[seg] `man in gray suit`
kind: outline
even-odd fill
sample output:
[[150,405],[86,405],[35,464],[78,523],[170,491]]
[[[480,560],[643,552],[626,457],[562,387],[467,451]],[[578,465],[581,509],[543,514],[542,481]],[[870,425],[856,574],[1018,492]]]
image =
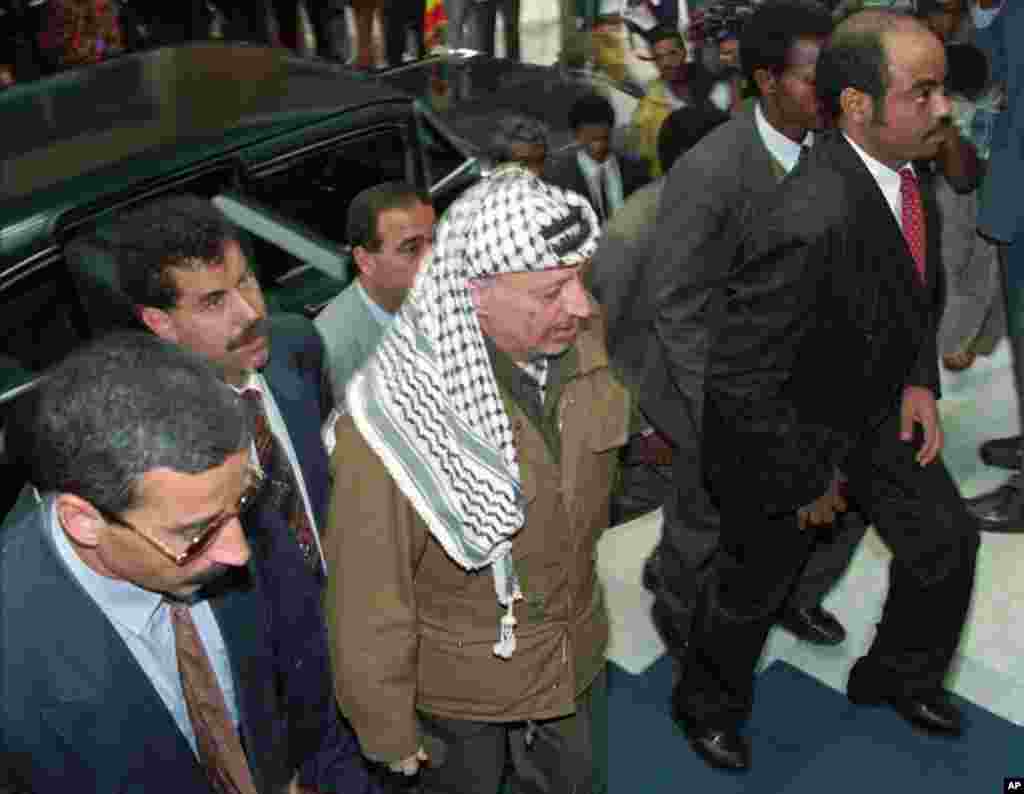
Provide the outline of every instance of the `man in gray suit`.
[[[662,539],[645,568],[644,583],[655,595],[653,618],[672,655],[683,658],[698,583],[719,542],[719,515],[704,488],[699,442],[702,418],[706,360],[711,330],[706,319],[714,301],[714,285],[725,277],[740,239],[752,220],[755,206],[773,192],[798,160],[820,122],[814,84],[817,55],[832,27],[829,11],[813,0],[776,0],[761,6],[746,25],[741,38],[741,63],[760,96],[753,107],[712,132],[677,162],[667,177],[648,251],[626,270],[637,267],[648,290],[632,299],[627,311],[609,311],[609,350],[641,383],[641,409],[656,429],[673,440],[673,493],[666,499]],[[845,569],[864,531],[863,521],[840,518],[829,532],[835,535],[813,555],[779,619],[783,625],[804,640],[832,646],[846,638],[842,623],[821,607],[821,600]],[[642,329],[630,328],[633,318],[651,318]]]
[[421,263],[431,248],[435,214],[428,194],[404,182],[388,182],[364,190],[353,199],[347,216],[347,236],[358,272],[356,279],[327,305],[314,322],[327,348],[329,374],[335,407],[344,409],[346,386],[351,377],[369,358],[411,288]]

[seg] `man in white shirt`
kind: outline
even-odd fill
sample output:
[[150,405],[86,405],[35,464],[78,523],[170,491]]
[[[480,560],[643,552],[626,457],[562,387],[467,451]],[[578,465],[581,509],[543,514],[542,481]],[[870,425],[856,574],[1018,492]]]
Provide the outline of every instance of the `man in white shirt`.
[[612,132],[615,126],[615,114],[610,102],[600,94],[587,94],[575,101],[569,111],[568,120],[577,145],[574,149],[564,152],[550,160],[543,174],[544,179],[560,187],[571,190],[587,198],[604,224],[632,193],[649,180],[649,169],[643,161],[630,155],[613,151],[611,144]]
[[717,332],[710,349],[702,452],[710,488],[722,508],[721,539],[698,610],[690,647],[674,696],[674,714],[697,752],[713,767],[749,769],[749,748],[740,731],[752,707],[754,669],[775,615],[815,541],[814,527],[834,513],[838,469],[847,476],[849,490],[893,553],[889,594],[872,647],[852,668],[846,690],[853,704],[890,706],[917,729],[952,737],[961,734],[960,713],[942,688],[970,603],[979,532],[941,459],[942,433],[936,406],[939,388],[936,330],[943,304],[937,216],[924,180],[908,163],[936,155],[952,110],[944,91],[945,57],[942,45],[926,27],[904,14],[868,10],[840,24],[818,60],[816,86],[819,99],[838,129],[824,136],[771,202],[762,205],[714,308]]
[[[748,80],[758,88],[758,102],[709,134],[678,160],[665,179],[657,217],[646,246],[638,246],[632,260],[621,263],[622,281],[632,278],[646,288],[619,292],[626,305],[609,307],[609,350],[641,385],[641,409],[654,426],[673,441],[673,494],[666,498],[662,539],[645,567],[644,583],[656,596],[651,614],[672,655],[683,657],[697,589],[718,546],[720,517],[705,488],[700,453],[706,360],[712,329],[711,302],[762,202],[770,201],[821,125],[815,88],[816,61],[833,24],[828,10],[816,1],[765,2],[745,24],[741,37],[742,63]],[[865,528],[860,516],[841,516],[810,558],[778,616],[780,623],[802,640],[819,645],[834,645],[844,641],[845,630],[838,618],[822,606],[822,600],[844,572]]]

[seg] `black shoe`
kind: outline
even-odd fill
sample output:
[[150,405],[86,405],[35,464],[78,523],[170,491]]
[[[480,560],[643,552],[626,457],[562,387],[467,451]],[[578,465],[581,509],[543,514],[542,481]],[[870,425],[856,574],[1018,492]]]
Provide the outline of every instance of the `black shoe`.
[[980,530],[989,532],[1006,533],[1024,533],[1024,494],[1019,483],[1012,479],[995,490],[964,501],[968,512],[976,518]]
[[947,693],[941,690],[930,694],[911,696],[896,696],[874,700],[857,699],[850,695],[851,702],[860,705],[886,705],[892,708],[911,725],[927,733],[947,736],[958,737],[962,735],[962,720],[959,708],[950,701]]
[[988,465],[1013,470],[1021,470],[1024,459],[1024,453],[1022,453],[1022,443],[1024,436],[1014,436],[1008,438],[996,439],[985,442],[979,447],[979,454],[983,462]]
[[672,706],[673,719],[687,735],[688,742],[693,749],[706,763],[715,768],[732,771],[747,771],[750,767],[750,750],[748,742],[734,730],[705,725],[683,713],[677,701],[676,693],[673,691]]
[[815,645],[832,646],[842,643],[846,637],[846,631],[838,619],[820,605],[808,607],[787,607],[777,623],[800,639]]

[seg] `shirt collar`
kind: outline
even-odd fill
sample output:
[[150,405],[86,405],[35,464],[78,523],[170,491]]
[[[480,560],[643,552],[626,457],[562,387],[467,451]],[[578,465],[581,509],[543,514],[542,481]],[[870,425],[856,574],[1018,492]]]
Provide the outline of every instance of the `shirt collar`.
[[249,390],[254,390],[263,394],[266,388],[262,377],[258,372],[250,371],[246,380],[243,384],[239,386],[229,385],[236,393],[241,394]]
[[913,171],[912,166],[908,163],[895,170],[886,165],[870,155],[847,135],[843,133],[844,137],[857,153],[883,192],[887,195],[892,191],[898,192],[900,188],[900,171],[908,167]]
[[51,535],[59,556],[73,576],[109,619],[116,622],[137,636],[148,637],[150,623],[164,599],[162,595],[142,588],[128,581],[103,576],[85,564],[74,549],[60,522],[55,497],[50,495],[49,523]]
[[599,163],[591,158],[584,148],[581,148],[576,151],[577,161],[587,178],[595,178],[602,170],[606,168],[610,169],[614,167],[613,162],[615,154],[611,152],[603,163]]
[[356,291],[373,317],[381,327],[387,327],[393,319],[394,315],[388,312],[378,305],[368,294],[358,278],[355,281]]
[[793,141],[773,127],[764,115],[759,101],[755,105],[755,120],[756,126],[763,143],[771,155],[784,169],[788,174],[796,165],[800,156],[802,146],[812,146],[814,141],[814,135],[812,131],[807,132],[802,142],[798,143]]

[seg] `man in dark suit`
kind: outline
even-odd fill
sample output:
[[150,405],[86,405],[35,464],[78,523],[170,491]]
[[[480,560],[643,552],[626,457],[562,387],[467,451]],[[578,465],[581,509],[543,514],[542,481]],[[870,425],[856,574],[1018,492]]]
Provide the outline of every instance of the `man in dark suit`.
[[673,710],[695,750],[712,765],[733,769],[749,768],[749,749],[739,731],[752,706],[754,668],[775,615],[814,542],[813,524],[830,519],[839,469],[893,554],[889,594],[874,642],[850,673],[846,692],[853,703],[890,706],[917,728],[958,736],[961,717],[943,689],[943,681],[958,644],[973,585],[978,533],[940,456],[943,438],[936,405],[939,389],[936,330],[943,303],[937,222],[932,203],[909,162],[935,156],[952,108],[943,91],[945,60],[942,44],[919,22],[891,11],[857,13],[838,27],[817,64],[817,94],[838,129],[819,142],[755,220],[725,284],[710,298],[715,332],[710,347],[702,450],[711,490],[722,508],[721,539],[706,586],[702,588],[689,648],[673,698]]
[[606,98],[598,94],[588,94],[576,100],[570,108],[568,120],[577,146],[550,159],[542,176],[545,180],[565,189],[571,190],[587,198],[604,224],[634,191],[648,182],[650,177],[648,166],[640,159],[627,154],[614,152],[611,147],[611,135],[616,123],[614,109]]
[[304,781],[340,791],[362,791],[370,785],[354,736],[344,723],[340,724],[333,698],[325,624],[321,604],[324,570],[319,531],[325,526],[328,491],[328,460],[319,431],[332,402],[325,383],[323,343],[311,321],[298,315],[268,316],[260,286],[240,244],[238,232],[210,202],[193,196],[177,196],[156,201],[119,218],[110,246],[117,263],[118,287],[134,305],[140,321],[156,335],[203,355],[217,366],[226,382],[249,401],[260,420],[250,452],[253,464],[262,467],[272,485],[242,520],[273,606],[274,646],[281,663],[303,673],[289,678],[283,694],[293,712],[307,715],[307,748],[321,748],[304,770]]
[[[700,450],[706,360],[712,331],[707,305],[714,290],[726,274],[744,234],[757,217],[757,206],[776,193],[821,125],[814,85],[817,56],[833,24],[827,9],[812,0],[782,0],[761,5],[742,32],[742,59],[748,80],[758,88],[758,99],[754,105],[711,133],[680,159],[667,176],[657,222],[651,229],[647,248],[619,266],[622,283],[634,278],[636,288],[621,290],[620,307],[609,308],[609,351],[641,383],[642,409],[654,426],[671,439],[676,448],[673,458],[673,494],[666,500],[661,541],[645,567],[645,583],[656,596],[652,615],[672,655],[683,657],[697,586],[719,542],[719,516],[705,489]],[[843,642],[846,631],[838,619],[822,607],[822,599],[844,572],[866,528],[859,515],[842,516],[813,554],[778,619],[802,640],[829,646]]]
[[[34,503],[3,527],[0,580],[0,790],[47,793],[72,786],[80,792],[210,793],[214,777],[230,766],[233,791],[264,794],[298,790],[298,770],[316,747],[307,745],[304,754],[295,739],[309,731],[299,714],[286,708],[279,693],[297,673],[274,654],[264,585],[238,518],[261,481],[248,462],[251,425],[243,402],[202,358],[149,335],[138,332],[110,336],[70,356],[41,385],[27,436],[35,494]],[[196,668],[204,673],[205,706],[192,696]],[[212,747],[211,736],[219,737],[222,750]]]

